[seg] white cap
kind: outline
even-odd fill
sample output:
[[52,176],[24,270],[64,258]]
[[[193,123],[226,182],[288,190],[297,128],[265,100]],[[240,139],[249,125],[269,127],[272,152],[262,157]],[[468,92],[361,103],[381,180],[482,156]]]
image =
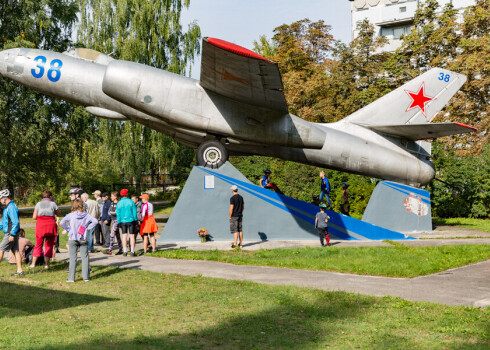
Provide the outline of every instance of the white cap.
[[232,191],[238,191],[238,187],[236,185],[232,185],[231,188]]

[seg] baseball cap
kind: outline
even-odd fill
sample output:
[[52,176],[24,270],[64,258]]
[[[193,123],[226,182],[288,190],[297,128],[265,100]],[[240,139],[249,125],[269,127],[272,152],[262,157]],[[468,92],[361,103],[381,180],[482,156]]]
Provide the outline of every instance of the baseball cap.
[[97,190],[92,193],[93,195],[97,195],[101,196],[101,191],[99,190]]
[[236,185],[232,185],[231,188],[232,191],[238,191],[238,187]]
[[145,193],[143,194],[138,198],[143,198],[149,200],[149,195]]
[[326,208],[326,204],[323,203],[318,206],[321,208]]
[[128,189],[123,189],[120,191],[120,195],[123,196],[127,196],[128,194]]

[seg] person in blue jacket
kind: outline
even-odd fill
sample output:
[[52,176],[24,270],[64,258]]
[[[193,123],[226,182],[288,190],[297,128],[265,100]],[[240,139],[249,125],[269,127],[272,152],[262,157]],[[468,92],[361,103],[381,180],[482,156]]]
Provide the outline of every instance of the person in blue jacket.
[[2,218],[0,225],[0,231],[4,230],[4,237],[0,244],[0,263],[3,259],[5,251],[11,251],[14,253],[17,267],[17,271],[11,275],[14,276],[23,276],[24,274],[22,268],[21,256],[19,250],[19,235],[18,235],[20,227],[19,223],[18,208],[10,197],[10,191],[7,189],[0,191],[0,203],[4,206]]
[[134,221],[138,221],[137,216],[137,212],[135,203],[127,197],[128,195],[128,189],[123,189],[120,191],[121,199],[117,204],[116,215],[117,213],[117,221],[122,231],[123,256],[127,256],[128,251],[127,248],[127,237],[129,233],[130,242],[131,255],[136,257],[135,248]]
[[271,171],[269,169],[265,169],[267,170],[264,170],[264,175],[261,179],[260,182],[260,186],[263,188],[267,188],[269,184],[270,180]]
[[330,184],[323,171],[322,173],[322,170],[319,174],[321,181],[321,186],[320,199],[320,203],[324,202],[328,203],[328,209],[332,209],[332,204],[331,200],[329,196],[330,192],[331,189]]

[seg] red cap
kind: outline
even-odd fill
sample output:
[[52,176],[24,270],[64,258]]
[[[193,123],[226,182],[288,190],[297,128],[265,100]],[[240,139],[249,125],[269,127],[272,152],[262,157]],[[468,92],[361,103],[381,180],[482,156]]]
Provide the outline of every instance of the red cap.
[[144,199],[142,198],[149,200],[149,195],[145,193],[145,194],[142,195],[138,198]]
[[120,191],[120,195],[123,196],[127,196],[128,194],[128,189],[123,189]]

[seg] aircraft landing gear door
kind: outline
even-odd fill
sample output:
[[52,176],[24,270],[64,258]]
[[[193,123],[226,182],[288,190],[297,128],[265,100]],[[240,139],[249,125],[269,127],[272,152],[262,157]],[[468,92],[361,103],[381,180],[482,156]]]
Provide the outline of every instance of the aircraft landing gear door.
[[223,144],[218,141],[206,141],[199,146],[197,150],[197,165],[206,167],[214,169],[218,168],[225,163],[228,159],[228,153],[226,149]]

